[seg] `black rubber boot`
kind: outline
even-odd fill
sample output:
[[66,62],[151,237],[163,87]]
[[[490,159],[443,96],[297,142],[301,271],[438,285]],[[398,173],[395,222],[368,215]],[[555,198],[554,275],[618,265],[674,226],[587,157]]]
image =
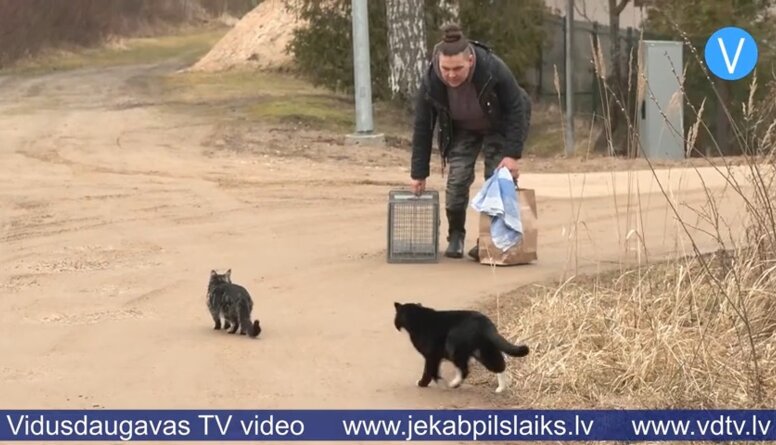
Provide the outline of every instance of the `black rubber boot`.
[[447,210],[447,216],[449,229],[448,230],[449,234],[447,239],[449,243],[446,251],[445,252],[445,256],[451,258],[463,258],[465,235],[465,227],[466,211],[455,211]]

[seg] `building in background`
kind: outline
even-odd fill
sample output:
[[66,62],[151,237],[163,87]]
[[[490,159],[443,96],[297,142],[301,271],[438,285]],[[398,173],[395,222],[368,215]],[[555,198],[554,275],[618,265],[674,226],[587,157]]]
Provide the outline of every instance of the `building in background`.
[[[609,0],[575,0],[575,19],[604,24],[609,24]],[[620,15],[620,26],[638,28],[641,26],[642,16],[646,14],[646,8],[634,6],[636,3],[643,4],[643,2],[634,2],[634,0],[629,0],[623,11]],[[566,6],[567,0],[545,0],[546,5],[554,10],[560,15],[565,15]]]

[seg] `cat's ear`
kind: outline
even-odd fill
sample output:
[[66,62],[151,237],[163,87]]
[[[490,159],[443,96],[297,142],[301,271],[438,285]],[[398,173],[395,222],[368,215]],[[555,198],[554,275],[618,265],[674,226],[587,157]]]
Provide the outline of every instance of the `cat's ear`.
[[225,274],[226,276],[226,277],[230,278],[231,276],[231,269],[228,269]]
[[211,270],[210,276],[213,277],[217,276],[217,272],[215,270]]
[[394,306],[396,310],[397,310],[401,308],[401,304],[397,302],[394,302]]

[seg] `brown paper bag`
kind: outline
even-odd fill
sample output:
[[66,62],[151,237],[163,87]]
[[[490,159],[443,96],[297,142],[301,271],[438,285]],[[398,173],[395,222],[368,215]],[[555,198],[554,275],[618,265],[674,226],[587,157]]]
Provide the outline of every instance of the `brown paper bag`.
[[480,264],[503,266],[527,264],[537,260],[538,236],[537,220],[538,216],[534,189],[517,189],[520,206],[520,214],[523,227],[523,236],[521,242],[503,252],[492,243],[490,231],[491,216],[485,213],[481,213],[480,217],[478,245]]

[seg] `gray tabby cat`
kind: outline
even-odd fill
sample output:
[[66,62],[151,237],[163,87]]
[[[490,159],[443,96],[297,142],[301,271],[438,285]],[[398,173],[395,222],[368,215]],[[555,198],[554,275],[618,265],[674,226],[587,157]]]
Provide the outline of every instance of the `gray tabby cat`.
[[247,334],[251,337],[257,337],[261,331],[259,320],[255,320],[251,323],[251,315],[253,304],[251,296],[244,287],[231,282],[231,268],[223,274],[218,274],[215,270],[211,270],[207,296],[207,305],[215,323],[214,330],[221,330],[221,316],[225,317],[223,328],[231,334],[235,334],[239,326],[241,336]]

